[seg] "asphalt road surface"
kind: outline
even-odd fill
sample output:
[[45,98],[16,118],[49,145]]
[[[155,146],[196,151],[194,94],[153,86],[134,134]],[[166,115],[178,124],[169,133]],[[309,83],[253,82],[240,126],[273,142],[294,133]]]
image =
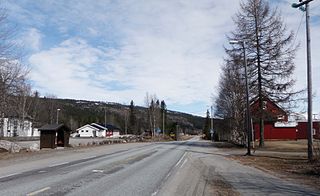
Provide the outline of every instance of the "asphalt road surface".
[[224,157],[224,153],[207,142],[195,138],[188,141],[161,143],[138,143],[111,145],[71,150],[61,150],[51,151],[47,153],[0,161],[0,196],[25,195],[88,195],[101,196],[110,195],[136,196],[175,195],[320,195],[316,190],[283,180],[259,170],[243,165]]

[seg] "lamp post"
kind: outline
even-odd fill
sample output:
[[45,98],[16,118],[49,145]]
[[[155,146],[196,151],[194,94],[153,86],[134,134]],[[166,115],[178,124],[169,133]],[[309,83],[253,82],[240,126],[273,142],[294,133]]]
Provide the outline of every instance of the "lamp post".
[[59,113],[60,109],[58,107],[57,112],[56,124],[60,123],[59,122]]
[[247,71],[247,65],[246,48],[245,49],[246,42],[243,40],[230,40],[229,43],[232,44],[241,44],[241,45],[243,49],[243,53],[245,72],[245,76],[246,94],[246,119],[247,137],[247,155],[251,155],[251,150],[250,146],[251,138],[251,127],[250,118],[251,120],[250,113],[249,96],[248,76]]
[[[307,51],[307,79],[308,99],[308,130],[307,128],[308,136],[308,159],[309,161],[313,160],[313,141],[312,134],[313,130],[312,113],[312,78],[311,59],[311,54],[310,39],[310,35],[309,18],[310,20],[309,11],[309,7],[308,3],[309,3],[314,0],[304,0],[306,1],[299,0],[300,3],[293,3],[292,6],[294,8],[300,8],[301,10],[306,12],[306,31]],[[304,7],[300,7],[304,5],[306,6]]]
[[210,106],[211,110],[211,131],[210,129],[211,136],[211,140],[214,141],[214,137],[213,139],[214,135],[213,122],[213,106],[212,105]]

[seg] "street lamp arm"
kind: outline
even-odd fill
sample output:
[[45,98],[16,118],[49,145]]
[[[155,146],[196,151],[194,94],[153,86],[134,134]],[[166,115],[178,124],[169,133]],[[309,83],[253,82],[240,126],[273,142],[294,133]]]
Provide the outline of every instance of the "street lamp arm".
[[298,3],[293,3],[291,6],[294,8],[299,8],[299,7],[308,3],[314,0],[308,0]]

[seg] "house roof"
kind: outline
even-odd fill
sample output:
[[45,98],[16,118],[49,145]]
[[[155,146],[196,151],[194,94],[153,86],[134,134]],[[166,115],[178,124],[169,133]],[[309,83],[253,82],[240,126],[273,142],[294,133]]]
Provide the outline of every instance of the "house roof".
[[96,127],[89,124],[87,124],[77,129],[78,130],[83,129],[81,128],[89,127],[95,130],[99,131],[100,129]]
[[[276,108],[278,108],[281,112],[286,113],[286,111],[281,107],[277,104],[273,100],[266,96],[262,96],[262,100],[264,101],[268,101],[273,104]],[[253,99],[250,105],[251,106],[252,106],[259,101],[259,97],[257,95],[257,97]]]
[[110,124],[107,124],[104,126],[111,130],[115,130],[115,129],[119,130],[121,129],[115,126]]
[[90,125],[94,127],[99,129],[100,130],[107,130],[108,128],[103,126],[96,123],[91,123]]
[[67,131],[71,131],[71,129],[65,125],[63,124],[47,124],[43,126],[38,129],[40,131],[46,130],[47,131],[54,131],[58,130],[62,128],[66,130]]

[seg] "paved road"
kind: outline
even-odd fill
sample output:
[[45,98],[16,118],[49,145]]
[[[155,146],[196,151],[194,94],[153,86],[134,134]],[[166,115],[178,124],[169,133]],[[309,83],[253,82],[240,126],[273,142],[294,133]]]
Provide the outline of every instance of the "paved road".
[[121,195],[126,196],[135,195],[139,196],[170,195],[319,195],[320,193],[305,187],[287,182],[256,169],[241,165],[224,157],[222,152],[212,146],[210,142],[200,141],[196,138],[185,142],[155,143],[141,143],[110,145],[82,149],[55,151],[33,156],[26,156],[17,159],[0,161],[0,195],[96,195]]

